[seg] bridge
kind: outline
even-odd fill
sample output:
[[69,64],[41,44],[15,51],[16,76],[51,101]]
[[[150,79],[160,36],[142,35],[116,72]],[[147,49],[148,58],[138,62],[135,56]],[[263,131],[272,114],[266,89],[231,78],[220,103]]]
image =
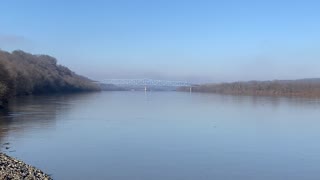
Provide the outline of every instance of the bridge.
[[174,81],[164,80],[144,79],[108,79],[101,81],[106,84],[112,84],[121,87],[140,88],[148,89],[157,88],[168,88],[175,89],[178,87],[182,87],[191,86],[195,85],[195,84],[185,81]]

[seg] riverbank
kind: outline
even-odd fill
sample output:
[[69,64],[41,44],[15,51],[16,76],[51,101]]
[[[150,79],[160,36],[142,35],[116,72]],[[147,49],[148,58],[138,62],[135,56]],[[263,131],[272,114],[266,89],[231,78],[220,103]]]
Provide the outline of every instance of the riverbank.
[[[235,82],[231,83],[208,84],[204,84],[191,87],[191,92],[199,92],[212,93],[234,95],[238,95],[261,96],[277,96],[292,97],[315,98],[320,98],[320,78],[314,78],[312,79],[286,80],[262,81]],[[176,90],[181,91],[185,91],[190,92],[190,87],[181,87]]]
[[0,50],[0,108],[5,106],[10,99],[16,96],[34,95],[54,93],[65,93],[97,91],[101,90],[99,84],[83,76],[79,75],[68,68],[57,63],[57,60],[53,57],[46,55],[37,55],[18,50],[12,52],[8,52]]
[[21,161],[2,153],[0,153],[0,179],[12,179],[17,180],[21,179],[34,180],[49,180],[53,179],[51,177],[40,170],[35,168],[35,167],[28,165]]

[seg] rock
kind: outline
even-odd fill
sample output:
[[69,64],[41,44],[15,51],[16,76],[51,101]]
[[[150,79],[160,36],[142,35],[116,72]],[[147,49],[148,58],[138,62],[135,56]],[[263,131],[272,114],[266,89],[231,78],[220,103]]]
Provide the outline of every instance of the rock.
[[0,179],[7,180],[20,180],[24,179],[29,180],[52,180],[52,178],[48,175],[37,169],[36,168],[26,164],[23,162],[8,156],[2,153],[0,153]]

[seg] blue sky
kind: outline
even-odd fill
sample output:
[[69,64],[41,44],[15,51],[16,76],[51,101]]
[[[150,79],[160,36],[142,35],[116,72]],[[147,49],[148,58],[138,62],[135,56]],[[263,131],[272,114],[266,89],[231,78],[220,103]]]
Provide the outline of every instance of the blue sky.
[[19,49],[38,54],[48,54],[57,58],[60,64],[66,65],[76,72],[98,80],[113,78],[147,78],[198,81],[210,81],[215,82],[245,80],[290,79],[314,77],[320,77],[320,1],[270,0],[261,1],[255,0],[222,0],[218,1],[190,0],[108,0],[103,1],[93,0],[88,1],[42,0],[2,0],[0,8],[0,48],[8,51]]

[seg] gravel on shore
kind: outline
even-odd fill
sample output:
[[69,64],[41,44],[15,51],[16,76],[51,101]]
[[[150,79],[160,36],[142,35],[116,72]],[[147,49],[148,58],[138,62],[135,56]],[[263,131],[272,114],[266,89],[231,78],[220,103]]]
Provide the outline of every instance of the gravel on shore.
[[52,180],[52,178],[51,177],[40,170],[35,168],[35,167],[28,165],[21,161],[6,155],[7,154],[0,153],[0,179],[3,180]]

